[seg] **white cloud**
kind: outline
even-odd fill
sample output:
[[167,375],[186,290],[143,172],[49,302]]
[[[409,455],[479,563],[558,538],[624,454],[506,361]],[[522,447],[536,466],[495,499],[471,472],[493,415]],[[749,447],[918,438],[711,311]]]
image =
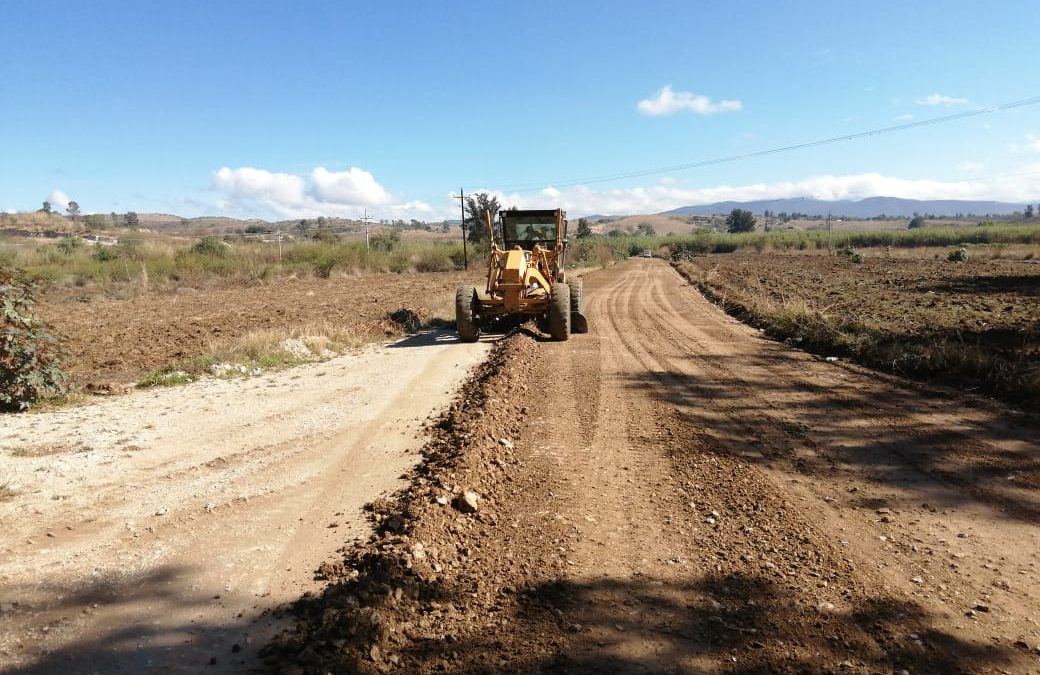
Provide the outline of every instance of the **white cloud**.
[[71,200],[68,195],[59,189],[55,189],[46,200],[51,204],[53,210],[61,212],[65,210]]
[[907,113],[899,115],[894,118],[897,121],[908,121],[912,120],[914,116],[911,114]]
[[957,97],[952,97],[936,93],[917,99],[916,102],[918,105],[933,106],[948,106],[959,105],[968,103],[968,99]]
[[1031,133],[1026,135],[1024,143],[1011,143],[1007,146],[1009,151],[1015,154],[1026,153],[1040,153],[1040,138],[1034,134]]
[[674,92],[670,85],[666,85],[658,93],[656,98],[639,100],[636,108],[643,114],[649,116],[667,116],[682,111],[688,111],[703,115],[708,115],[725,112],[734,112],[742,110],[742,103],[738,100],[723,100],[716,103],[706,96],[694,94],[690,92]]
[[376,181],[371,173],[355,167],[343,172],[331,172],[323,167],[317,167],[311,172],[312,192],[319,201],[355,205],[375,206],[389,204],[392,200],[389,193]]
[[305,182],[300,176],[284,173],[276,173],[250,167],[236,168],[223,167],[214,175],[213,186],[233,199],[260,202],[275,207],[294,208],[303,205],[306,201]]
[[923,179],[907,179],[875,173],[814,176],[795,181],[695,188],[684,188],[669,184],[597,190],[586,186],[576,186],[563,189],[548,188],[540,193],[504,193],[491,191],[505,207],[535,208],[564,207],[573,214],[626,214],[655,213],[683,206],[705,204],[730,200],[739,201],[807,197],[815,197],[826,200],[857,200],[875,196],[886,196],[913,199],[991,199],[1015,202],[1024,202],[1036,199],[1036,185],[1040,177],[1040,163],[1023,167],[1015,173],[981,179],[946,181]]
[[432,207],[422,201],[399,201],[377,182],[371,173],[356,167],[340,172],[331,171],[323,167],[317,167],[310,172],[309,180],[294,174],[280,173],[249,167],[232,168],[224,166],[213,175],[212,187],[226,197],[215,206],[223,210],[243,215],[264,216],[271,214],[283,218],[307,218],[321,216],[359,217],[366,208],[377,207],[377,212],[369,214],[379,218],[427,219],[434,216]]

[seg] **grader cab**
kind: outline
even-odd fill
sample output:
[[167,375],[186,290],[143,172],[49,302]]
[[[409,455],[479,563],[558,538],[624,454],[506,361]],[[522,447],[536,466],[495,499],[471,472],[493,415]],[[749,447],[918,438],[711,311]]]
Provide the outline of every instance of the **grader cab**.
[[534,318],[541,329],[558,341],[567,340],[571,333],[585,333],[589,329],[584,313],[581,278],[568,279],[564,269],[567,245],[567,221],[563,210],[517,210],[499,211],[501,248],[489,213],[486,224],[490,246],[487,285],[483,294],[470,287],[459,287],[456,296],[456,324],[460,340],[467,342],[477,341],[481,331],[503,323],[518,322],[526,318]]

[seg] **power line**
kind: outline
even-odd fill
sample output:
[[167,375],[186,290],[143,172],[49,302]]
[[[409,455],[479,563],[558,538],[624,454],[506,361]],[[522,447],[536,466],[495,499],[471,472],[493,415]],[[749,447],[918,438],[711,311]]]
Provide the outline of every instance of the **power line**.
[[560,181],[547,181],[489,188],[493,190],[505,192],[529,192],[543,189],[550,186],[555,188],[606,182],[686,170],[766,156],[848,141],[856,139],[953,121],[1036,104],[1040,102],[1040,95],[1026,99],[928,119],[792,145],[741,154],[663,167],[613,174],[571,179]]

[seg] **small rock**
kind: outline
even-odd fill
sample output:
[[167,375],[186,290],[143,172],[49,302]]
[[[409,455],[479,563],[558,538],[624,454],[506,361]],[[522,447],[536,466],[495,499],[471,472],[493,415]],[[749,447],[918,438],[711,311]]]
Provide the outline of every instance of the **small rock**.
[[833,612],[835,609],[835,604],[825,601],[818,604],[818,610],[822,612]]
[[911,578],[910,582],[917,584],[922,584],[924,583],[924,579],[920,576],[916,576]]
[[1015,647],[1020,649],[1029,650],[1029,646],[1027,642],[1023,640],[1019,640],[1014,643]]
[[455,505],[458,510],[464,513],[474,513],[478,511],[479,505],[481,498],[477,493],[467,490],[457,497],[455,501]]
[[372,645],[369,651],[369,655],[372,661],[377,662],[380,660],[381,655],[379,647],[376,645]]
[[438,504],[443,506],[448,504],[449,503],[449,499],[447,497],[443,496],[439,496],[435,498],[435,502]]
[[1005,590],[1010,590],[1011,587],[1009,582],[1005,579],[998,579],[993,580],[992,585],[998,588]]
[[973,609],[982,612],[989,612],[990,608],[988,605],[981,603],[975,605]]
[[0,604],[0,613],[6,613],[14,611],[15,606],[13,603],[5,602]]
[[417,560],[421,560],[426,558],[426,553],[423,544],[417,542],[413,544],[410,548],[410,553],[413,559]]
[[514,449],[514,444],[511,439],[505,438],[500,438],[498,443],[508,449]]
[[891,509],[887,508],[880,508],[875,511],[879,515],[891,515],[892,513]]

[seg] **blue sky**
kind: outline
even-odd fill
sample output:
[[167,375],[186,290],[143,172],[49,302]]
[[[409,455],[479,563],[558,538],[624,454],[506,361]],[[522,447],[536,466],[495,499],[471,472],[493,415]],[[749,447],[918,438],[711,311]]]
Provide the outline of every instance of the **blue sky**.
[[199,2],[0,0],[0,210],[33,210],[45,199],[76,199],[85,212],[128,211],[280,218],[369,213],[378,218],[439,219],[457,214],[449,192],[493,189],[507,205],[565,206],[573,213],[639,213],[728,199],[795,196],[853,199],[876,195],[928,198],[993,198],[1020,202],[1040,200],[1040,105],[801,151],[658,175],[556,188],[562,183],[769,149],[1040,96],[1040,2],[1015,2],[654,2]]

